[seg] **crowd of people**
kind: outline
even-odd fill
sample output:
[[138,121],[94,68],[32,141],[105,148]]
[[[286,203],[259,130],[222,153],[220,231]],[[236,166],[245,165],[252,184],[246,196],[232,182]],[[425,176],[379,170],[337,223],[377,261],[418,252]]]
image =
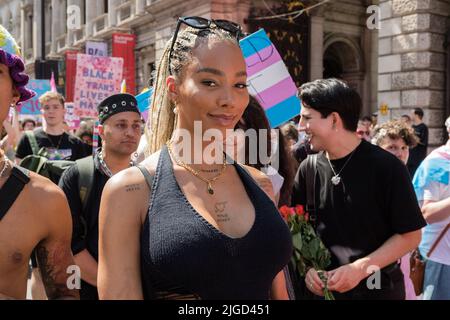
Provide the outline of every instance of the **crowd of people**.
[[[0,127],[5,131],[0,141],[0,299],[25,299],[28,281],[31,277],[33,299],[260,299],[323,299],[325,285],[338,300],[371,299],[450,299],[450,149],[450,141],[428,154],[428,127],[423,123],[424,111],[419,108],[399,119],[377,124],[377,114],[361,118],[362,101],[357,92],[340,79],[321,79],[303,84],[297,91],[302,105],[300,116],[278,128],[271,128],[263,107],[248,93],[246,65],[239,44],[242,32],[238,24],[225,20],[210,20],[199,17],[180,17],[173,37],[165,47],[157,68],[148,120],[143,134],[142,119],[135,96],[123,93],[111,95],[97,105],[100,143],[99,148],[93,148],[93,125],[84,121],[76,132],[70,132],[64,122],[64,97],[58,92],[48,92],[39,97],[43,126],[32,119],[18,120],[17,113],[10,117],[10,109],[35,95],[26,86],[28,80],[17,43],[6,29],[0,26]],[[292,277],[293,240],[289,229],[277,209],[286,206],[304,205],[317,233],[331,255],[331,264],[326,272],[326,283],[314,268],[308,269],[305,278]],[[418,294],[410,278],[410,257],[417,248],[426,263],[423,286]],[[51,182],[40,168],[66,164],[56,181]],[[79,271],[78,285],[69,286],[69,267]],[[380,283],[373,289],[366,280],[376,272]],[[30,168],[31,159],[38,159],[43,165]],[[444,124],[450,137],[450,116]]]

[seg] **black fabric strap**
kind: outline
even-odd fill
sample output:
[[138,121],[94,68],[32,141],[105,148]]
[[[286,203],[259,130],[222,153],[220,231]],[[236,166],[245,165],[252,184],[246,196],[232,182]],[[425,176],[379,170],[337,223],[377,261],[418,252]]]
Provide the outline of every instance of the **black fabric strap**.
[[8,179],[4,185],[0,190],[0,221],[4,217],[14,203],[17,198],[25,186],[30,180],[29,175],[29,171],[25,169],[17,167],[13,167],[11,175]]
[[314,153],[313,155],[309,155],[305,161],[307,161],[306,172],[306,190],[307,200],[306,211],[309,213],[310,221],[315,229],[316,226],[317,218],[315,203],[316,176],[317,170],[317,159],[318,155]]
[[147,169],[142,165],[137,165],[136,167],[139,169],[144,176],[147,184],[150,190],[152,189],[153,179],[153,177]]

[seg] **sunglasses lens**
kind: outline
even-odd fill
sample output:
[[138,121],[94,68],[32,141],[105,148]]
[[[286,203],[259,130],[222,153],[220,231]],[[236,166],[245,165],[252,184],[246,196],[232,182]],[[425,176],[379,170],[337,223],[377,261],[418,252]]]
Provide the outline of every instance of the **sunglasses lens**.
[[232,33],[236,33],[240,31],[240,26],[237,24],[233,22],[226,20],[216,20],[214,21],[217,26],[227,31]]
[[205,28],[209,26],[209,20],[206,19],[201,17],[187,17],[182,20],[188,25],[195,28]]

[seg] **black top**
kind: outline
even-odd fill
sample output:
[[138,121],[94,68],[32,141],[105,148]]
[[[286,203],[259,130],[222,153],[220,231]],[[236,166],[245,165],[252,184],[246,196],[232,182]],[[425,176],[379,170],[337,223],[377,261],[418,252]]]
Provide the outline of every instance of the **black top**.
[[14,203],[24,188],[26,184],[30,182],[29,174],[29,170],[15,166],[13,166],[12,170],[10,175],[0,190],[0,222],[7,213]]
[[268,299],[273,279],[289,261],[292,251],[292,239],[288,229],[270,198],[259,187],[244,169],[237,165],[234,165],[255,208],[255,221],[249,232],[241,238],[233,239],[225,235],[206,221],[192,206],[182,192],[174,176],[171,159],[165,146],[161,153],[153,183],[149,212],[145,221],[141,237],[141,264],[144,298],[176,298],[185,297],[207,299]]
[[[101,196],[105,185],[109,178],[101,169],[97,153],[94,158],[94,177],[91,192],[87,200],[86,211],[82,211],[82,203],[80,197],[78,184],[79,176],[79,171],[76,165],[72,166],[64,172],[59,182],[59,186],[64,192],[68,200],[71,212],[73,225],[72,240],[72,251],[74,255],[86,249],[97,262],[98,260],[98,240],[99,236],[98,225],[99,209]],[[96,297],[97,289],[83,282],[80,294],[82,299],[92,299]]]
[[[352,262],[373,252],[394,234],[401,234],[420,229],[426,225],[421,212],[405,165],[393,155],[375,145],[362,141],[340,175],[342,180],[339,185],[335,186],[330,182],[333,173],[324,152],[319,152],[317,162],[316,191],[317,230],[326,247],[330,250],[332,257],[332,262],[329,270]],[[299,204],[306,205],[306,191],[305,174],[308,162],[304,161],[300,166],[296,176],[294,185],[293,204]],[[339,172],[351,154],[343,158],[331,161],[335,171]]]
[[420,141],[418,145],[410,150],[408,161],[408,168],[412,177],[420,164],[425,158],[427,154],[428,140],[428,127],[424,123],[420,123],[422,124],[412,126],[414,130],[416,135],[418,136]]
[[[34,132],[39,149],[45,147],[49,155],[49,160],[69,160],[74,161],[85,157],[91,154],[91,147],[90,147],[75,136],[64,133],[61,135],[56,136],[47,134],[42,128],[34,129]],[[19,143],[16,152],[16,157],[22,159],[29,155],[33,154],[31,146],[26,135],[24,133]]]

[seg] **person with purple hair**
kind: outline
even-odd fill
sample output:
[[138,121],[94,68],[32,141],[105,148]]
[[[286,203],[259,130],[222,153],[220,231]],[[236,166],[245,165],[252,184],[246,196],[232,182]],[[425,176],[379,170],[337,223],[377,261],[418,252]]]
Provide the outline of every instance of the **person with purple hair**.
[[[37,259],[45,286],[47,296],[51,299],[76,299],[80,296],[75,288],[77,283],[71,283],[67,272],[74,263],[70,247],[71,237],[71,218],[68,204],[63,192],[49,180],[26,170],[15,166],[5,157],[4,153],[0,148],[0,291],[0,299],[25,299],[27,290],[27,278],[31,253],[35,249]],[[19,49],[14,39],[4,27],[0,25],[0,129],[9,112],[9,108],[32,97],[34,93],[26,88],[29,78],[24,72],[24,66]]]

